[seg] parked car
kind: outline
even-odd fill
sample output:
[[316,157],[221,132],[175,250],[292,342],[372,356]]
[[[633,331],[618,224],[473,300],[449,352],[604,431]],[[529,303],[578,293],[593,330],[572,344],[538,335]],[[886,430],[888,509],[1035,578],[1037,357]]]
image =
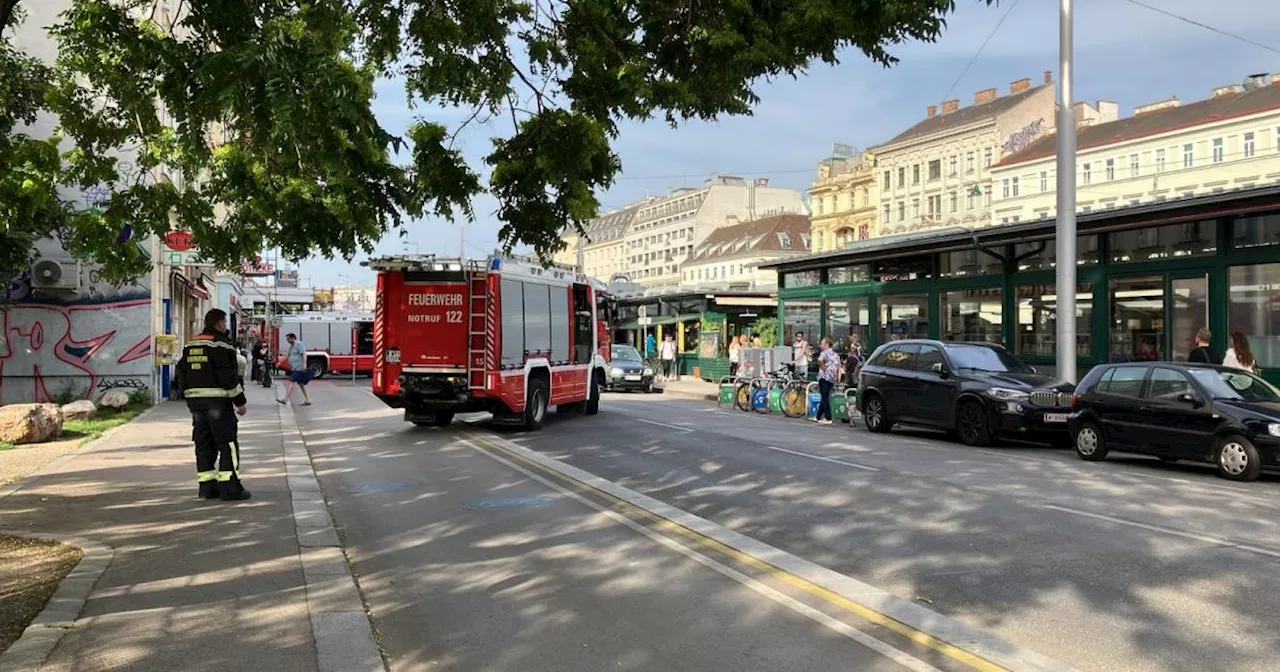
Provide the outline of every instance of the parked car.
[[635,347],[628,345],[612,345],[611,352],[609,374],[606,380],[606,390],[640,390],[648,393],[654,391],[654,370],[646,364],[640,354]]
[[1084,460],[1099,461],[1115,450],[1153,455],[1164,461],[1193,460],[1215,462],[1221,477],[1247,482],[1258,478],[1263,466],[1280,464],[1280,390],[1255,375],[1233,368],[1204,364],[1158,362],[1111,364],[1095,367],[1078,386],[1070,425],[1077,455]]
[[885,433],[898,423],[946,429],[967,445],[988,445],[1001,435],[1066,444],[1070,438],[1067,431],[1072,385],[1039,373],[994,343],[901,340],[887,343],[877,348],[859,372],[857,400],[868,430]]

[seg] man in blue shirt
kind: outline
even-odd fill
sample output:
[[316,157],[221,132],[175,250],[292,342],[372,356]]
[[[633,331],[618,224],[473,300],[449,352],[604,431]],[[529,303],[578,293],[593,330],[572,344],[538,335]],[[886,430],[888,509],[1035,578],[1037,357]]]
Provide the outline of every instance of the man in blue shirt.
[[286,404],[289,400],[295,384],[301,389],[304,399],[303,406],[311,405],[307,388],[312,376],[306,365],[305,357],[306,347],[297,337],[295,333],[290,333],[285,336],[288,344],[286,355],[290,369],[290,376],[283,399],[276,399],[281,404]]
[[646,358],[652,358],[656,352],[656,337],[653,332],[649,332],[645,339]]

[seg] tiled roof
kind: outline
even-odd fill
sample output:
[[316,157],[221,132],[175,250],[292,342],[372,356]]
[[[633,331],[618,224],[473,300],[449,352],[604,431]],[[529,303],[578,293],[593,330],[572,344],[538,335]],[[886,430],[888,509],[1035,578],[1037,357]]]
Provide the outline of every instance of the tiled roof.
[[772,251],[791,252],[808,252],[810,248],[810,219],[808,215],[791,213],[771,216],[716,229],[699,245],[686,263],[697,263],[704,261]]
[[586,224],[585,228],[588,245],[609,242],[624,237],[641,204],[637,203],[616,211],[599,216],[591,220]]
[[939,114],[918,123],[887,142],[870,151],[877,151],[886,146],[895,144],[955,128],[959,128],[986,119],[994,117],[1007,111],[1046,88],[1052,88],[1049,83],[1019,93],[999,97],[989,102],[968,106],[946,114]]
[[[1077,151],[1084,150],[1204,124],[1280,108],[1280,86],[1272,85],[1241,92],[1229,93],[1213,98],[1149,112],[1108,123],[1082,127],[1077,130]],[[1021,151],[1005,158],[996,165],[1005,166],[1056,155],[1056,134],[1049,134],[1035,141]]]

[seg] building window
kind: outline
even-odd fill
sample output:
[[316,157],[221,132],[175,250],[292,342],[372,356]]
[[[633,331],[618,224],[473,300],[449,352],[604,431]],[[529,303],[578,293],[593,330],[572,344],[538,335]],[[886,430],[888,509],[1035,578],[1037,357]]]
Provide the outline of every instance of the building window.
[[941,178],[941,160],[933,160],[928,163],[928,179],[931,181],[935,181]]
[[984,194],[984,206],[988,207],[991,206],[992,198],[992,193],[989,188]]
[[1212,255],[1217,251],[1216,238],[1216,223],[1213,219],[1183,223],[1108,233],[1112,263],[1119,263]]
[[1162,173],[1165,171],[1166,163],[1166,151],[1163,149],[1158,149],[1155,151],[1156,173]]
[[928,310],[929,299],[927,294],[905,294],[901,295],[885,295],[880,298],[879,334],[881,343],[889,341],[916,338],[927,338],[929,333]]
[[803,332],[809,339],[816,340],[820,338],[819,331],[821,327],[819,318],[820,314],[821,303],[817,301],[784,301],[782,311],[784,330],[784,343],[792,343],[796,332]]
[[1131,178],[1140,176],[1140,161],[1139,154],[1134,153],[1129,156],[1130,172],[1130,176]]
[[1221,163],[1224,159],[1224,138],[1216,138],[1212,140],[1212,163]]
[[905,202],[899,200],[897,210],[897,221],[901,222],[905,220]]
[[976,196],[971,190],[967,195],[967,209],[971,210],[975,208],[976,204]]
[[1257,365],[1262,368],[1274,368],[1280,365],[1280,313],[1273,309],[1274,292],[1271,288],[1280,286],[1280,264],[1237,266],[1229,268],[1229,324],[1243,332],[1249,342]]
[[[971,151],[967,153],[966,160],[966,173],[973,173],[975,168],[974,162],[975,158],[974,152]],[[1280,146],[1280,143],[1277,145]]]
[[988,148],[989,149],[984,150],[984,169],[990,169],[992,162],[993,153],[992,149]]
[[949,193],[949,212],[954,213],[958,212],[958,196],[957,192],[953,191]]
[[890,220],[891,212],[891,206],[888,204],[884,204],[883,209],[883,221],[887,224]]
[[975,249],[964,250],[939,254],[939,277],[945,278],[966,277],[989,275],[998,275],[1002,273],[1002,262],[995,257],[985,252]]
[[1018,197],[1020,192],[1019,182],[1020,178],[1015,176],[1016,177],[1011,178],[1011,192],[1013,197]]
[[928,213],[931,217],[941,215],[942,213],[942,208],[941,195],[928,196]]
[[1091,184],[1091,163],[1084,163],[1082,166],[1082,184],[1087,185]]
[[952,341],[986,342],[1001,344],[1003,339],[1001,291],[999,287],[945,292],[941,294],[942,339]]
[[[1057,290],[1053,284],[1021,285],[1016,288],[1016,318],[1014,346],[1018,355],[1052,357],[1056,354]],[[1091,348],[1092,307],[1092,283],[1085,282],[1077,284],[1076,305],[1076,325],[1077,355],[1084,359],[1089,359]]]
[[1002,180],[1002,198],[1007,199],[1010,197],[1010,179],[1006,178]]
[[920,182],[920,164],[914,164],[912,167],[912,184],[917,186]]
[[1252,132],[1245,132],[1242,137],[1242,156],[1245,158],[1252,158],[1255,153],[1255,134]]
[[1232,249],[1242,249],[1280,245],[1280,214],[1242,217],[1235,220],[1231,223]]
[[1191,168],[1194,164],[1194,145],[1189,143],[1183,145],[1183,168]]
[[883,188],[887,190],[891,188],[891,171],[885,170],[883,176]]
[[871,320],[869,313],[868,298],[859,298],[832,300],[827,302],[827,326],[823,334],[831,338],[836,347],[843,347],[850,336],[865,347],[869,345]]
[[1039,187],[1041,193],[1048,193],[1048,171],[1041,171],[1039,174]]
[[1115,164],[1114,159],[1105,159],[1105,180],[1110,181],[1115,180]]
[[949,160],[949,176],[953,177],[957,175],[957,171],[958,157],[953,155]]
[[824,213],[824,203],[825,199],[820,197],[816,201],[816,212],[820,215]]
[[905,167],[898,167],[898,186],[901,187],[905,186]]
[[912,202],[911,215],[913,219],[918,219],[920,214],[919,199],[913,199]]

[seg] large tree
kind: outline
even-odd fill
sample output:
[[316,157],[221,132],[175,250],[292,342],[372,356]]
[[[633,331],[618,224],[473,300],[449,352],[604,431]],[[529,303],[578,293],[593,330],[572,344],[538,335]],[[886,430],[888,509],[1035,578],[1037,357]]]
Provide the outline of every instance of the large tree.
[[[472,198],[486,189],[497,199],[503,245],[526,244],[544,256],[558,248],[564,226],[579,226],[597,212],[596,192],[608,188],[622,166],[610,147],[621,120],[659,118],[675,127],[685,120],[751,114],[759,81],[800,74],[815,60],[833,64],[848,46],[887,66],[895,62],[888,48],[905,40],[935,40],[954,6],[953,0],[298,0],[74,0],[52,31],[61,45],[52,86],[42,86],[42,65],[26,61],[17,94],[0,87],[0,159],[8,160],[14,131],[6,119],[26,120],[33,99],[60,116],[63,131],[75,144],[59,168],[36,156],[40,179],[17,187],[43,196],[14,214],[0,208],[7,227],[28,236],[49,228],[47,175],[82,188],[110,188],[98,211],[55,218],[72,252],[105,264],[108,278],[144,272],[150,262],[136,247],[119,241],[179,227],[192,231],[206,258],[232,267],[265,247],[280,247],[286,256],[354,255],[418,216],[473,218]],[[408,105],[457,106],[468,120],[451,128],[423,114],[401,138],[386,131],[371,112],[376,79],[402,76]],[[459,130],[479,118],[510,119],[510,127],[492,140],[488,186],[452,145]],[[10,31],[15,0],[0,0],[0,27]],[[136,150],[136,164],[124,172],[118,159],[122,150]],[[0,58],[23,58],[6,50]]]

